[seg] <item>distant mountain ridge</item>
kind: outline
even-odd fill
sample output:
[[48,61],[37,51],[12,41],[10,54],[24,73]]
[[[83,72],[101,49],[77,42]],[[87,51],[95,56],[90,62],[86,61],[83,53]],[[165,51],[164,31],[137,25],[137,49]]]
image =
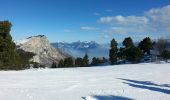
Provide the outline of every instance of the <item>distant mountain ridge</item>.
[[82,50],[87,49],[94,49],[100,46],[102,46],[94,41],[89,41],[91,42],[86,41],[82,41],[81,43],[81,41],[77,41],[77,42],[68,43],[66,42],[60,42],[52,43],[52,45],[58,48],[69,48]]
[[94,41],[77,41],[75,42],[70,43],[66,42],[62,42],[50,43],[55,47],[61,49],[66,52],[68,52],[74,56],[75,57],[80,57],[84,56],[85,52],[86,53],[91,57],[89,58],[96,57],[108,57],[109,45],[110,44],[100,44]]

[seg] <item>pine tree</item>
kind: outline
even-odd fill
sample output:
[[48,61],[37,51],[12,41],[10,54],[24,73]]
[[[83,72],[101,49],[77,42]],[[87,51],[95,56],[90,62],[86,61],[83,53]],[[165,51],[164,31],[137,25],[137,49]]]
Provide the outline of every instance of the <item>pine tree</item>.
[[125,47],[125,48],[129,48],[134,46],[133,39],[132,41],[131,37],[128,37],[124,39],[123,44]]
[[72,58],[70,57],[69,57],[65,59],[64,62],[64,67],[73,67],[74,66],[74,62]]
[[122,47],[120,47],[119,50],[118,55],[119,59],[124,60],[126,59],[126,49]]
[[150,55],[150,51],[153,47],[153,43],[149,37],[144,38],[139,44],[139,48],[144,52],[142,53],[146,53]]
[[167,61],[169,58],[170,60],[170,51],[166,50],[163,51],[161,56]]
[[98,65],[97,58],[95,57],[92,58],[91,66],[97,66]]
[[117,52],[118,50],[117,45],[118,45],[116,41],[114,40],[116,39],[112,39],[110,47],[111,47],[109,55],[109,59],[112,65],[117,63]]
[[75,59],[75,66],[78,67],[85,67],[84,64],[84,60],[81,58],[79,57]]
[[134,47],[131,47],[125,50],[127,51],[125,51],[126,53],[127,60],[133,63],[137,63],[141,61],[140,60],[142,56],[142,52],[138,47],[132,46]]
[[12,40],[12,36],[11,38],[10,32],[12,24],[8,21],[0,21],[0,69],[6,69],[4,70],[13,69],[17,70],[22,69],[19,56],[18,55],[16,52],[16,46],[14,42]]
[[87,52],[83,58],[84,63],[84,67],[88,67],[89,65],[89,59],[87,54]]

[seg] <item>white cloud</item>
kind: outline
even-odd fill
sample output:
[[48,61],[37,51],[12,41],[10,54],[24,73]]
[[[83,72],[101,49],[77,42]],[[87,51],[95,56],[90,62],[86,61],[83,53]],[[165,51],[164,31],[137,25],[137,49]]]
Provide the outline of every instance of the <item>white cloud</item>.
[[129,26],[130,25],[143,25],[147,24],[149,20],[147,20],[149,19],[143,16],[129,16],[125,17],[120,15],[118,16],[112,16],[102,17],[97,21],[100,23],[106,24],[117,25]]
[[132,33],[136,33],[134,32],[138,33],[142,33],[143,31],[143,30],[139,28],[141,27],[139,27],[135,29],[129,28],[130,27],[125,28],[119,27],[112,27],[108,30],[104,32],[106,33],[110,33],[111,35],[111,33],[118,34],[127,34],[128,32]]
[[116,16],[111,16],[101,17],[97,22],[101,24],[108,24],[110,28],[108,29],[107,30],[108,33],[133,33],[131,32],[138,33],[143,33],[141,32],[150,33],[148,32],[157,33],[166,33],[170,32],[170,5],[160,8],[156,8],[150,9],[150,10],[145,12],[142,16],[134,16],[136,15],[128,16],[124,16],[120,15]]
[[161,31],[170,32],[170,5],[160,8],[156,8],[158,9],[154,8],[152,9],[147,12],[145,12],[145,16],[147,16],[150,20],[151,24],[150,22],[150,26],[151,26],[157,29],[157,31]]
[[86,31],[93,30],[97,30],[97,28],[88,26],[84,26],[79,29],[84,30],[88,30]]

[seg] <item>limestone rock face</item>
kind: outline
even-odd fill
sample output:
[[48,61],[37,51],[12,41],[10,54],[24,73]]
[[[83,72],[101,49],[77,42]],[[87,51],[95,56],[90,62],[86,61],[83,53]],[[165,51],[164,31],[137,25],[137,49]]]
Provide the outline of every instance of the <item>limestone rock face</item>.
[[63,59],[67,57],[69,57],[69,55],[65,53],[60,50],[53,47],[49,42],[46,36],[42,35],[38,35],[38,36],[29,37],[29,38],[22,40],[18,41],[18,42],[16,41],[17,46],[18,44],[19,49],[21,49],[28,52],[32,52],[36,54],[31,60],[31,61],[39,63],[46,66],[52,66],[50,65],[54,62],[58,63],[61,59]]

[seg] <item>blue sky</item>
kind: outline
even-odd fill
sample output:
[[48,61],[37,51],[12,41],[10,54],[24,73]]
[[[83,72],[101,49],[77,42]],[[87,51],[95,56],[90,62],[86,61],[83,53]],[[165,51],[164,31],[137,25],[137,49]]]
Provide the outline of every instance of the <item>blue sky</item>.
[[7,20],[11,21],[13,25],[11,34],[15,40],[23,38],[40,34],[44,34],[49,38],[50,42],[55,42],[62,41],[71,42],[80,40],[83,41],[96,41],[100,43],[108,43],[112,38],[116,38],[117,41],[122,41],[125,37],[129,36],[133,37],[134,41],[140,40],[144,37],[149,36],[153,38],[167,37],[170,33],[170,0],[0,0],[1,4],[0,15],[0,20]]

